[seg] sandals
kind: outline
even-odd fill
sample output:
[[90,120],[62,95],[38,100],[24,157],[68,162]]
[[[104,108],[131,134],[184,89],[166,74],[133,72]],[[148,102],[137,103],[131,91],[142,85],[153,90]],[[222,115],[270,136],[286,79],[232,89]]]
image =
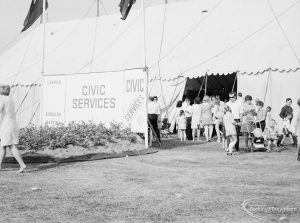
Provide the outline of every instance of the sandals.
[[27,166],[23,166],[25,167],[21,167],[18,172],[19,173],[25,173],[26,171]]

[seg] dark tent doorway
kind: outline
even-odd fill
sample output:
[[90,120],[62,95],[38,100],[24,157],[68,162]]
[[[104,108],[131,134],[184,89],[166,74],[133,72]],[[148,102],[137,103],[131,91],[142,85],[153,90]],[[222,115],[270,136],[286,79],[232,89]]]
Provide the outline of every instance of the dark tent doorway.
[[183,96],[183,100],[187,97],[188,97],[193,101],[198,95],[198,93],[201,99],[202,99],[205,94],[205,86],[207,86],[206,93],[206,95],[210,96],[215,95],[219,95],[222,101],[227,100],[228,100],[228,96],[231,91],[235,91],[237,90],[237,86],[236,73],[230,73],[232,74],[222,75],[217,74],[215,75],[207,75],[207,84],[206,81],[206,76],[204,76],[196,78],[191,78],[193,79],[188,78],[186,84]]

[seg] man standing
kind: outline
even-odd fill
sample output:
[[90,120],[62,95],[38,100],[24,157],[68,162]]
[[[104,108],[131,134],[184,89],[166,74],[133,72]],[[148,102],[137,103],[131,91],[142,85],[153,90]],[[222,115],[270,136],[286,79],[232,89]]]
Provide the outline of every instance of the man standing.
[[240,113],[242,106],[242,104],[237,100],[237,96],[236,92],[231,92],[229,95],[229,102],[227,102],[227,104],[230,108],[232,112],[234,119],[238,124],[239,125],[235,125],[237,134],[237,144],[236,142],[235,146],[236,151],[239,151],[239,136],[241,127],[240,124]]
[[182,105],[182,110],[184,111],[186,119],[186,136],[188,140],[192,140],[193,139],[192,134],[191,122],[192,116],[192,109],[191,102],[190,98],[187,97]]
[[291,98],[287,98],[286,101],[286,105],[282,107],[281,111],[279,115],[282,119],[286,118],[287,116],[287,114],[292,114],[292,119],[291,117],[290,122],[293,118],[293,108],[291,107],[292,103],[292,99]]
[[158,127],[158,116],[160,116],[160,107],[158,103],[157,102],[158,99],[157,96],[152,96],[154,97],[150,97],[149,100],[150,101],[148,105],[148,119],[156,135],[159,142],[161,142],[160,137],[160,133]]
[[[291,107],[292,103],[292,99],[291,98],[287,98],[286,101],[286,105],[282,107],[281,111],[279,115],[282,118],[283,122],[286,118],[287,119],[288,114],[291,114],[291,117],[288,121],[291,123],[293,119],[293,108]],[[283,140],[283,136],[280,136],[278,140],[278,143],[279,145],[283,143],[282,138]],[[294,137],[293,136],[294,142],[294,146],[295,144],[296,138]]]

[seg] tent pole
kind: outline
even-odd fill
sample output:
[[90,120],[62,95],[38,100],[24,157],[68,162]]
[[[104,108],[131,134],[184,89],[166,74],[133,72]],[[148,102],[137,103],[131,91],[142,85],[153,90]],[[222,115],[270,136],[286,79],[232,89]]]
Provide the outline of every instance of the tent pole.
[[146,122],[145,131],[145,147],[148,148],[149,148],[148,129],[148,99],[149,101],[148,92],[148,71],[146,63],[146,49],[145,24],[145,15],[144,0],[141,0],[141,8],[142,26],[142,32],[143,54],[143,65],[144,69],[143,72],[145,73],[146,77],[145,97],[146,102],[145,111]]
[[97,16],[98,18],[100,14],[99,9],[99,0],[97,0]]
[[42,78],[41,85],[41,94],[40,105],[41,103],[40,110],[40,124],[43,125],[43,96],[44,78],[44,68],[45,50],[45,30],[46,22],[45,17],[46,19],[46,12],[45,14],[46,8],[46,0],[43,0],[43,11],[42,15],[43,29],[42,48],[42,63],[41,74]]
[[205,78],[205,96],[207,93],[207,78],[208,76],[206,71]]
[[238,71],[237,70],[236,74],[232,88],[232,93],[234,91],[234,87],[237,80]]

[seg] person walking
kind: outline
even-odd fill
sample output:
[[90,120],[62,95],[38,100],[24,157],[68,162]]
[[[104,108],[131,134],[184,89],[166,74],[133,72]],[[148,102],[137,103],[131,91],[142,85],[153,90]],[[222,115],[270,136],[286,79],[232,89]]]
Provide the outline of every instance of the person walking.
[[234,119],[237,124],[235,126],[237,134],[237,141],[235,145],[235,150],[238,151],[239,151],[239,138],[241,126],[240,125],[240,111],[243,105],[244,104],[240,103],[237,99],[237,95],[236,92],[231,92],[229,95],[229,97],[230,101],[226,103],[230,108],[232,112]]
[[10,87],[7,85],[0,85],[0,113],[1,117],[0,122],[0,137],[1,141],[0,146],[1,146],[0,151],[0,168],[1,170],[2,163],[6,155],[6,149],[10,149],[12,154],[17,161],[20,166],[19,173],[25,172],[26,166],[18,149],[17,146],[19,142],[18,137],[18,128],[16,119],[15,114],[15,107],[14,103],[9,95],[10,95]]
[[213,120],[215,127],[215,129],[217,137],[217,142],[220,143],[221,141],[220,132],[220,128],[222,124],[223,120],[222,121],[225,112],[224,111],[224,106],[221,102],[219,97],[216,97],[216,98],[213,110],[214,110],[213,115]]

